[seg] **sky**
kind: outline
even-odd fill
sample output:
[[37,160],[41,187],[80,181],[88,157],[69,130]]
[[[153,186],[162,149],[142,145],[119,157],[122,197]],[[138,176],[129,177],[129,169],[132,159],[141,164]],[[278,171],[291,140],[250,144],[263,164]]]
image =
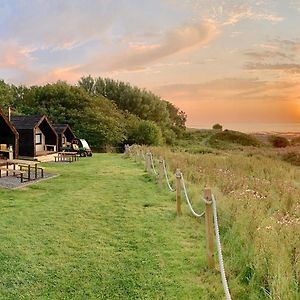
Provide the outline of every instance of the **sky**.
[[30,85],[51,83],[61,79],[74,84],[83,76],[109,77],[151,90],[163,98],[173,103],[188,114],[187,125],[191,127],[209,127],[218,122],[229,128],[248,131],[263,130],[300,130],[300,0],[150,0],[0,0],[0,78],[9,83]]

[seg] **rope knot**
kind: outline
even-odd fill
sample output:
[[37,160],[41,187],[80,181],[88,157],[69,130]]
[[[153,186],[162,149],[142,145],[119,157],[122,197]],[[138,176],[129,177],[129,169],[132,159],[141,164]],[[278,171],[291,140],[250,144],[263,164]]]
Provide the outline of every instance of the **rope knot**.
[[175,177],[179,179],[183,178],[182,177],[182,174],[180,170],[178,168],[175,173]]

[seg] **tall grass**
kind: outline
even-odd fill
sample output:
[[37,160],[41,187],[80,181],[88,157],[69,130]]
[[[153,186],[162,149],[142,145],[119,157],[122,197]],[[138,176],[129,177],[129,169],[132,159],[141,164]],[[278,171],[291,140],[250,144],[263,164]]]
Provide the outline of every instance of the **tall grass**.
[[[201,205],[199,197],[203,190],[204,186],[210,186],[216,196],[219,208],[221,233],[225,262],[230,283],[231,279],[238,278],[240,283],[249,298],[243,299],[300,299],[300,172],[298,168],[275,158],[272,154],[267,153],[268,149],[264,149],[253,154],[239,152],[211,154],[192,154],[180,152],[173,152],[168,148],[152,148],[153,155],[157,158],[161,155],[165,159],[170,173],[174,173],[176,168],[180,168],[188,183],[189,191],[194,200],[194,204],[199,210]],[[235,298],[240,300],[245,293],[240,294],[236,290]]]

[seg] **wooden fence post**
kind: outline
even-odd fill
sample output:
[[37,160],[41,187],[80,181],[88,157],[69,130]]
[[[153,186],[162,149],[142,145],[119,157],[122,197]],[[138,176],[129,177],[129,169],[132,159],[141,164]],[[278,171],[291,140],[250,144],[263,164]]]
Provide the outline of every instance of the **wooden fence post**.
[[144,155],[145,163],[145,171],[148,171],[148,153],[147,151]]
[[147,152],[146,157],[146,169],[149,174],[151,173],[151,156],[150,158],[151,153],[149,152]]
[[133,149],[132,147],[132,152],[134,156],[134,161],[137,162],[138,162],[138,150],[135,146]]
[[213,225],[214,227],[213,220],[213,213],[212,200],[212,196],[211,189],[207,188],[205,188],[204,193],[204,197],[206,201],[211,202],[209,203],[205,203],[205,217],[206,237],[206,241],[207,255],[208,265],[212,270],[215,266],[214,255],[214,230]]
[[181,174],[180,169],[176,169],[175,178],[176,176],[176,208],[177,214],[179,217],[182,213],[181,208]]
[[161,192],[163,189],[163,185],[164,169],[163,164],[164,162],[162,157],[160,157],[159,162],[159,185]]

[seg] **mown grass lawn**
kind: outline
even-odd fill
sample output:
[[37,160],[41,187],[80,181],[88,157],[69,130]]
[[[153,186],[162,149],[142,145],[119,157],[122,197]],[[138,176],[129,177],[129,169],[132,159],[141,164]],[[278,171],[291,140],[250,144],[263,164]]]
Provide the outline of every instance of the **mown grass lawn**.
[[181,218],[176,218],[174,195],[160,191],[154,180],[145,173],[142,166],[117,154],[98,154],[93,157],[83,159],[79,162],[71,164],[45,164],[46,169],[61,176],[17,190],[0,190],[0,299],[223,299],[223,294],[219,274],[208,270],[206,264],[204,230],[203,224],[190,216],[186,210]]

